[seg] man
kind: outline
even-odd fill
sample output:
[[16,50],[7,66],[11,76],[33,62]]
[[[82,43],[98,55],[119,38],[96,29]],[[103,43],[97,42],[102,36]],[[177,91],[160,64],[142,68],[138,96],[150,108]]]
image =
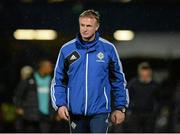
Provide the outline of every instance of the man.
[[[17,115],[16,116],[15,126],[16,132],[23,132],[23,116],[22,118],[23,109],[21,108],[17,108],[16,111]],[[33,68],[30,66],[26,66],[28,65],[24,66],[23,66],[20,71],[20,80],[23,81],[31,77],[33,73]],[[19,85],[21,85],[20,83]]]
[[53,67],[52,68],[52,63],[47,59],[43,59],[39,61],[39,62],[37,71],[34,72],[32,76],[26,79],[21,81],[18,86],[16,91],[14,100],[17,108],[17,114],[23,116],[24,120],[25,130],[27,132],[48,132],[50,131],[50,127],[49,123],[50,119],[51,105],[49,105],[50,99],[49,93],[50,89],[49,89],[51,81],[51,75]]
[[139,64],[138,69],[138,77],[134,78],[131,81],[130,80],[128,85],[129,93],[131,101],[129,108],[131,114],[128,121],[127,120],[128,126],[128,132],[153,132],[154,128],[155,119],[155,115],[158,102],[158,87],[157,83],[152,80],[152,70],[150,66],[147,62],[142,62],[144,63]]
[[112,113],[111,117],[113,123],[119,124],[124,121],[125,115],[125,109],[128,105],[128,91],[126,88],[126,83],[120,60],[119,59],[118,54],[113,44],[112,44],[104,39],[99,37],[98,29],[100,24],[99,21],[99,15],[97,11],[91,10],[85,10],[79,17],[79,22],[80,32],[76,38],[67,43],[61,48],[57,61],[54,73],[54,78],[52,82],[52,86],[51,91],[53,106],[58,112],[60,119],[68,120],[72,128],[71,127],[72,132],[106,132],[108,124],[108,117],[111,110],[111,99],[110,94],[112,90],[115,97],[115,101],[114,101],[116,110]]

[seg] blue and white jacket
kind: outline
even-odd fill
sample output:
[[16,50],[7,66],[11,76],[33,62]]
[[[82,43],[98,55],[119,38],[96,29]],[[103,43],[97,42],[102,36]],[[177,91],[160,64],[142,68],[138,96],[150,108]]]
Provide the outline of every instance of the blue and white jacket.
[[126,88],[126,82],[121,63],[116,49],[113,44],[102,38],[96,32],[96,37],[94,41],[90,42],[86,42],[82,41],[80,35],[79,35],[74,39],[67,43],[63,45],[59,53],[54,72],[54,77],[52,81],[51,90],[51,95],[53,107],[57,110],[61,106],[66,106],[73,114],[80,115],[91,115],[103,113],[107,113],[111,112],[111,91],[113,94],[115,99],[114,102],[115,108],[127,107],[129,102],[128,91]]

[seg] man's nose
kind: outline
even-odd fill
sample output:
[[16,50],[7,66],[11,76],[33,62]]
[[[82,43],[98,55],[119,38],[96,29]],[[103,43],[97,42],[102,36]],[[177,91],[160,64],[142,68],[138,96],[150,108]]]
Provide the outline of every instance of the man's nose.
[[87,31],[87,26],[86,27],[85,25],[84,30]]

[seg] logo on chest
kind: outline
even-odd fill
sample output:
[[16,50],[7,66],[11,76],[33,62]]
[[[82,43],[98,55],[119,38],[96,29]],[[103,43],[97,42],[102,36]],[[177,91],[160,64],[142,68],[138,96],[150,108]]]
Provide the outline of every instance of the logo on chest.
[[97,58],[96,61],[99,62],[105,62],[104,57],[104,53],[100,52],[97,54]]
[[65,62],[69,65],[73,63],[79,59],[80,58],[80,54],[76,51],[71,52],[65,59]]

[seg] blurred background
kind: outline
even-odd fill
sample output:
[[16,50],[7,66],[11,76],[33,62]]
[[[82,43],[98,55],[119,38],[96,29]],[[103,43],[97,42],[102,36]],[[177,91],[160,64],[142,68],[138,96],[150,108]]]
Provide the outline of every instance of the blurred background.
[[156,82],[161,85],[162,99],[167,103],[162,103],[167,107],[165,116],[167,120],[163,120],[160,116],[156,124],[156,132],[177,132],[177,124],[175,120],[178,118],[175,113],[176,106],[175,96],[180,87],[178,87],[180,71],[179,72],[180,64],[180,0],[1,0],[0,3],[0,82],[0,101],[1,105],[0,120],[0,132],[15,132],[15,119],[16,121],[15,107],[13,101],[14,92],[20,80],[20,71],[23,66],[27,65],[35,67],[40,57],[48,57],[55,64],[59,50],[64,43],[74,38],[78,32],[78,17],[81,12],[87,9],[91,9],[98,10],[101,16],[100,35],[115,44],[122,62],[127,81],[136,76],[138,64],[144,61],[149,62],[153,70],[153,77]]

